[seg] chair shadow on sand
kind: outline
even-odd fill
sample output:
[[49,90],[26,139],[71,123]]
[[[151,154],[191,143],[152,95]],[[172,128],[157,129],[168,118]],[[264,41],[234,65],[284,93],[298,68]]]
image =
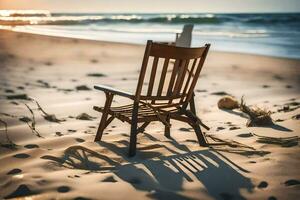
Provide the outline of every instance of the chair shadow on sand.
[[[154,199],[192,199],[181,194],[183,190],[183,185],[185,181],[192,182],[199,182],[199,186],[201,183],[207,191],[202,191],[215,199],[245,199],[240,192],[243,189],[251,192],[254,187],[250,179],[242,175],[248,172],[235,164],[224,156],[216,151],[208,149],[191,152],[187,147],[176,142],[171,141],[175,146],[180,148],[187,153],[176,154],[169,156],[163,156],[159,153],[143,151],[143,147],[140,151],[141,156],[145,157],[128,158],[126,152],[126,147],[120,147],[111,143],[99,142],[99,145],[108,149],[124,159],[127,164],[121,164],[106,156],[102,155],[83,146],[72,146],[66,149],[62,157],[56,157],[47,155],[41,158],[48,159],[62,166],[75,169],[83,169],[95,172],[101,172],[109,170],[121,179],[131,184],[135,189],[147,192],[149,192],[148,196]],[[148,148],[162,147],[169,149],[163,145],[153,145]],[[123,140],[118,143],[127,143]]]

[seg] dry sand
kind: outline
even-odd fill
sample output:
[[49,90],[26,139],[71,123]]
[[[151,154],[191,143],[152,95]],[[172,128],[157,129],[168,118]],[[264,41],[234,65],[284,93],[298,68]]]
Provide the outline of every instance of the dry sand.
[[[103,93],[93,90],[93,85],[99,83],[134,92],[144,50],[144,46],[43,36],[5,31],[0,31],[0,119],[7,124],[7,136],[2,122],[0,133],[0,198],[29,197],[25,199],[256,199],[300,199],[300,175],[299,171],[300,151],[298,139],[280,144],[272,144],[272,140],[256,136],[281,137],[300,136],[299,116],[300,90],[300,61],[244,54],[217,52],[210,52],[196,89],[196,106],[200,117],[212,129],[205,133],[230,142],[236,141],[244,145],[232,146],[227,145],[210,148],[199,147],[194,132],[185,124],[173,121],[171,129],[172,140],[163,136],[163,125],[158,122],[153,123],[144,133],[138,135],[137,155],[133,158],[127,158],[127,152],[129,133],[129,125],[116,120],[106,129],[102,141],[97,143],[93,142],[96,130],[101,114],[92,110],[92,105],[103,105],[105,98]],[[218,109],[217,102],[226,93],[233,95],[239,99],[244,95],[247,103],[269,109],[273,112],[272,117],[276,124],[270,127],[246,127],[247,118],[238,110],[226,111]],[[21,94],[25,94],[37,100],[46,113],[53,114],[62,121],[58,123],[47,120],[34,102],[15,98]],[[75,119],[83,112],[95,118],[88,120]],[[36,131],[32,132],[30,128],[32,117],[29,107],[34,114]],[[130,102],[123,98],[115,98],[114,105]],[[100,76],[88,76],[92,73],[100,73]],[[8,139],[17,146],[8,145]]]

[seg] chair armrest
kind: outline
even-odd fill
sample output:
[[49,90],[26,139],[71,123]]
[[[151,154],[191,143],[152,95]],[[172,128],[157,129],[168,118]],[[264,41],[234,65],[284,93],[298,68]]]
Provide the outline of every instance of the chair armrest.
[[134,99],[135,96],[132,94],[128,92],[113,88],[108,86],[102,85],[95,85],[94,87],[95,89],[110,93],[125,97],[127,97],[131,99]]

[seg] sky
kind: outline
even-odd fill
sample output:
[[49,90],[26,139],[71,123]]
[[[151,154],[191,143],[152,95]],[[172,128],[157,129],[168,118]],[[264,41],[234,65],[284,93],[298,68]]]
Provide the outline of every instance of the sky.
[[182,12],[215,13],[222,12],[220,13],[245,12],[300,12],[300,0],[126,0],[53,0],[0,0],[0,9],[15,9],[48,10],[54,12],[124,12],[147,12],[151,13],[156,12]]

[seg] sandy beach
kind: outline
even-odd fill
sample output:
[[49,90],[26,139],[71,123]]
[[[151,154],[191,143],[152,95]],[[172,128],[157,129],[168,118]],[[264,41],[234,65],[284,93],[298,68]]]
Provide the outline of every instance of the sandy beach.
[[[300,112],[300,60],[287,59],[255,55],[210,51],[196,88],[196,106],[198,115],[211,129],[205,133],[234,145],[213,146],[209,148],[199,147],[194,131],[186,124],[172,121],[171,132],[172,139],[164,138],[164,126],[159,122],[154,122],[142,133],[138,135],[137,155],[131,158],[127,157],[130,126],[117,120],[113,121],[105,131],[101,142],[93,142],[101,114],[92,109],[94,105],[104,106],[105,94],[92,88],[96,84],[104,84],[131,92],[135,92],[145,46],[128,44],[45,36],[0,30],[0,37],[0,165],[0,198],[47,199],[212,199],[298,199],[300,195],[300,150],[299,146],[300,128],[299,118]],[[247,127],[247,117],[239,110],[220,110],[217,105],[219,99],[226,95],[232,95],[240,101],[243,95],[246,104],[270,110],[274,125],[265,127]],[[112,105],[120,105],[131,101],[125,98],[117,97]],[[28,100],[29,97],[35,99],[38,103]]]

